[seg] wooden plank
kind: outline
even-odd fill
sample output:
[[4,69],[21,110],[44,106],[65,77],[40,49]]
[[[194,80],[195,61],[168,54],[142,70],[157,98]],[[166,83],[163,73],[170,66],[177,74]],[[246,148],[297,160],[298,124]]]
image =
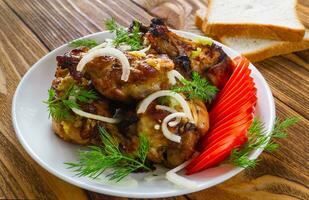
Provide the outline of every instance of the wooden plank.
[[114,17],[121,25],[129,25],[134,18],[144,23],[148,23],[151,18],[145,11],[129,1],[99,1],[101,0],[91,1],[77,0],[38,1],[24,0],[26,1],[11,0],[6,2],[19,16],[44,43],[49,49],[53,49],[67,42],[92,32],[96,32],[100,30],[104,30],[104,20]]
[[14,133],[11,120],[11,104],[13,95],[21,76],[25,73],[28,68],[42,56],[47,53],[47,49],[42,44],[18,18],[4,2],[0,0],[0,22],[1,26],[0,35],[0,80],[1,85],[0,90],[0,141],[1,139],[0,148],[0,199],[71,199],[72,195],[81,199],[86,199],[85,193],[82,190],[63,181],[50,174],[34,162],[26,153],[18,142]]
[[[262,62],[255,64],[262,73],[271,87],[273,93],[275,97],[279,99],[291,107],[299,113],[301,113],[304,117],[308,119],[309,115],[309,103],[308,99],[309,95],[307,91],[309,91],[309,86],[307,77],[309,76],[309,72],[298,65],[291,66],[293,63],[285,63],[284,59],[278,58],[273,59],[268,59]],[[284,69],[282,66],[288,67],[289,70]],[[300,70],[303,75],[298,75],[300,74]]]

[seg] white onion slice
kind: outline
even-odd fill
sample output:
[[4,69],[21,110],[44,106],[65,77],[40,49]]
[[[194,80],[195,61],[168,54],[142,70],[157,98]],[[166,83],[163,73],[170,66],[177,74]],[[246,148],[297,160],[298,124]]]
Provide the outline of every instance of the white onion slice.
[[175,184],[183,187],[192,189],[197,188],[198,188],[198,184],[194,181],[188,179],[184,177],[177,174],[177,172],[181,170],[187,166],[189,164],[190,160],[189,160],[171,170],[166,173],[166,179]]
[[135,52],[146,53],[148,51],[150,51],[148,50],[152,47],[151,46],[150,44],[149,46],[143,49],[137,51]]
[[111,118],[98,115],[96,115],[91,113],[85,112],[81,110],[76,108],[72,108],[72,110],[74,113],[83,117],[92,119],[101,121],[109,123],[119,123],[120,121],[120,119],[115,118]]
[[107,44],[107,42],[104,42],[92,48],[88,51],[88,53],[92,52],[98,49],[107,47],[108,42]]
[[88,51],[88,53],[93,52],[95,50],[102,48],[109,47],[113,47],[112,42],[114,41],[111,39],[106,39],[105,42],[102,43],[92,48]]
[[77,68],[77,71],[83,71],[84,68],[86,64],[92,60],[97,57],[104,56],[112,56],[118,58],[122,66],[122,71],[121,80],[125,81],[129,81],[128,80],[130,73],[130,64],[127,58],[124,53],[117,49],[115,48],[107,47],[102,49],[97,49],[87,54],[82,58],[78,64]]
[[142,101],[137,111],[137,114],[144,113],[148,107],[151,102],[160,97],[165,96],[169,96],[175,98],[180,104],[183,110],[183,111],[192,123],[194,123],[194,122],[190,108],[188,104],[184,98],[179,94],[169,90],[162,90],[151,94]]
[[181,137],[175,134],[170,131],[169,130],[167,126],[167,123],[172,119],[178,117],[186,117],[186,114],[182,112],[175,112],[177,113],[173,113],[167,116],[163,119],[161,128],[164,136],[168,139],[174,142],[180,143],[181,141]]
[[130,50],[132,47],[130,45],[124,44],[122,44],[117,47],[117,48],[122,51],[124,52]]
[[[168,112],[173,113],[177,112],[178,111],[173,108],[167,106],[161,105],[156,105],[156,106],[155,108],[159,110],[164,110]],[[181,119],[182,118],[176,118],[176,120],[168,122],[168,124],[170,127],[174,127],[178,124],[180,123]]]
[[175,85],[176,83],[176,78],[179,80],[185,79],[179,72],[175,70],[172,70],[167,73],[167,74],[169,81],[169,82],[171,85]]
[[156,105],[155,108],[159,110],[162,110],[172,113],[174,113],[178,111],[173,108],[167,106],[161,105]]

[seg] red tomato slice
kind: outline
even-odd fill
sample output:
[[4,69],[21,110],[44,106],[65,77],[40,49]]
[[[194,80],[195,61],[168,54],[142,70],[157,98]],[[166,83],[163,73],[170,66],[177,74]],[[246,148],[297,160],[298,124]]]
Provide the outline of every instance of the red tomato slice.
[[237,90],[232,93],[228,96],[220,101],[216,103],[215,107],[211,110],[211,112],[213,111],[214,112],[219,109],[225,105],[230,102],[233,102],[240,98],[244,98],[244,94],[245,96],[248,92],[253,91],[255,90],[254,85],[250,84],[247,84],[240,87],[239,86],[239,90]]
[[230,154],[233,149],[237,148],[243,144],[247,139],[246,135],[246,131],[244,131],[237,134],[233,134],[229,136],[217,143],[213,145],[208,149],[203,152],[190,163],[186,168],[186,174],[189,175],[218,164],[227,158]]
[[229,89],[235,85],[235,83],[239,83],[239,79],[240,79],[246,74],[248,75],[249,60],[245,60],[239,64],[236,68],[232,75],[231,76],[229,80],[224,87],[220,92],[219,97],[224,95],[225,92],[229,90]]
[[238,108],[243,106],[248,108],[253,107],[255,107],[252,105],[254,105],[256,101],[256,97],[255,96],[251,96],[249,100],[247,100],[247,103],[244,99],[243,101],[238,103],[238,106],[237,104],[231,105],[229,109],[223,110],[218,112],[218,114],[211,113],[213,114],[209,116],[213,117],[211,118],[210,119],[210,126],[214,126],[215,125],[217,121],[221,121],[224,118],[231,113],[236,110],[238,110]]
[[251,77],[246,77],[248,78],[241,80],[243,81],[241,84],[237,84],[236,86],[232,88],[227,92],[226,93],[225,95],[220,97],[220,99],[218,99],[215,106],[219,106],[217,105],[222,102],[222,101],[227,99],[227,98],[231,96],[237,92],[241,91],[248,88],[248,89],[252,89],[256,87],[255,86],[254,82],[253,82]]
[[255,109],[253,106],[249,106],[248,108],[248,104],[245,104],[238,109],[233,111],[219,120],[214,122],[216,123],[214,124],[210,124],[210,129],[213,129],[223,123],[243,113],[253,113]]
[[[233,119],[226,121],[223,123],[219,125],[212,128],[210,132],[214,131],[215,132],[219,130],[221,130],[232,125],[233,124],[244,122],[246,122],[246,118],[247,120],[251,118],[252,118],[253,113],[243,113],[239,115],[238,116],[233,118]],[[211,133],[207,134],[207,135],[211,135],[209,134]]]
[[233,132],[236,130],[243,129],[241,128],[245,127],[248,129],[251,124],[253,120],[253,115],[251,114],[249,114],[242,119],[238,121],[234,122],[230,122],[230,124],[228,124],[228,123],[221,127],[210,131],[201,141],[201,142],[199,145],[199,149],[204,149],[208,147],[210,143],[213,143],[213,141],[217,141],[218,138],[222,138],[222,136],[227,134],[227,133],[231,134],[231,130]]
[[205,147],[204,148],[206,149],[213,144],[236,132],[241,132],[247,130],[249,130],[248,129],[252,123],[253,119],[253,116],[252,118],[245,122],[240,125],[238,124],[232,125],[234,126],[230,128],[230,130],[225,131],[215,132],[208,138],[207,139],[205,143],[204,142]]
[[227,104],[221,107],[214,112],[211,111],[209,115],[210,123],[210,124],[214,124],[216,121],[220,121],[219,120],[233,111],[238,109],[243,105],[247,103],[248,105],[248,107],[250,107],[255,104],[256,100],[255,90],[254,92],[250,92],[245,95],[234,102],[227,103]]
[[245,82],[248,81],[252,80],[253,79],[249,76],[251,72],[248,70],[244,72],[246,73],[240,77],[239,76],[235,83],[232,83],[234,84],[230,86],[225,90],[221,92],[220,93],[218,96],[218,100],[219,102],[222,98],[223,99],[234,91],[242,85],[246,85]]

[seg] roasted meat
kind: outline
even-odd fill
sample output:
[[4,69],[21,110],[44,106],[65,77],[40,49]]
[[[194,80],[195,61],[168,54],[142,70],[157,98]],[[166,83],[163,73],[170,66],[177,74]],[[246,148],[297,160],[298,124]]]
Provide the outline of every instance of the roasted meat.
[[140,100],[144,98],[148,95],[156,91],[163,89],[168,89],[170,86],[168,81],[167,72],[172,70],[174,67],[174,63],[165,55],[157,55],[149,54],[145,57],[141,57],[137,55],[127,53],[127,57],[129,60],[131,66],[131,70],[129,78],[127,82],[121,80],[122,69],[121,65],[117,59],[109,56],[97,57],[87,64],[85,72],[91,79],[95,88],[103,95],[108,98],[113,100],[131,102],[129,101]]
[[[99,145],[101,142],[98,131],[98,126],[104,127],[106,130],[116,138],[119,143],[124,143],[123,137],[119,133],[118,129],[115,125],[107,123],[100,122],[96,120],[85,118],[75,114],[70,111],[70,118],[58,120],[54,119],[52,121],[52,127],[55,133],[63,140],[79,144],[95,144]],[[53,88],[56,92],[58,98],[65,94],[72,85],[78,85],[82,87],[91,89],[91,81],[85,78],[78,72],[76,72],[76,66],[83,53],[86,49],[75,49],[67,53],[62,56],[57,56],[58,66],[55,74],[55,78],[52,83],[52,90]],[[104,97],[99,96],[98,99],[90,103],[80,103],[80,106],[83,111],[107,117],[112,117],[112,114],[110,110],[110,104],[108,100],[104,99]]]
[[170,130],[181,136],[181,143],[172,142],[165,137],[162,132],[159,124],[161,124],[163,119],[170,113],[162,110],[156,109],[156,103],[151,103],[147,110],[147,111],[139,116],[139,120],[137,126],[137,132],[141,134],[145,134],[149,139],[150,145],[150,149],[147,158],[151,161],[155,163],[161,163],[168,167],[174,167],[180,164],[189,159],[196,150],[195,148],[198,141],[201,137],[205,135],[209,128],[209,124],[208,113],[206,108],[203,102],[197,101],[191,102],[189,104],[191,108],[195,122],[195,124],[191,123],[186,120],[182,120],[176,127],[170,127]]
[[205,44],[198,42],[193,41],[182,37],[169,30],[162,20],[158,19],[153,19],[148,31],[145,36],[150,44],[153,51],[160,54],[166,54],[173,59],[176,65],[175,68],[182,73],[186,77],[190,77],[191,71],[196,71],[203,76],[208,78],[213,84],[220,88],[223,87],[230,76],[232,72],[231,66],[232,62],[231,60],[224,52],[219,46],[214,43],[210,44]]

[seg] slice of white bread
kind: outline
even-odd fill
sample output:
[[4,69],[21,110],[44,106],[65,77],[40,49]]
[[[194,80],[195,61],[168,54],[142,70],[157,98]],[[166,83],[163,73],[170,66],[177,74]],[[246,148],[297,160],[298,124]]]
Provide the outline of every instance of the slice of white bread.
[[[246,57],[252,62],[259,61],[270,57],[293,52],[309,49],[309,31],[306,31],[305,36],[302,41],[296,42],[279,41],[266,39],[256,39],[241,37],[228,37],[224,36],[215,38],[224,44],[234,49]],[[205,16],[205,9],[201,9],[196,12],[195,21],[198,28],[202,30],[203,25]]]
[[206,15],[207,22],[203,26],[203,31],[208,34],[219,36],[225,35],[226,36],[243,36],[256,38],[281,40],[292,41],[301,41],[305,32],[305,28],[299,20],[297,15],[296,8],[297,0],[208,0],[207,17]]

